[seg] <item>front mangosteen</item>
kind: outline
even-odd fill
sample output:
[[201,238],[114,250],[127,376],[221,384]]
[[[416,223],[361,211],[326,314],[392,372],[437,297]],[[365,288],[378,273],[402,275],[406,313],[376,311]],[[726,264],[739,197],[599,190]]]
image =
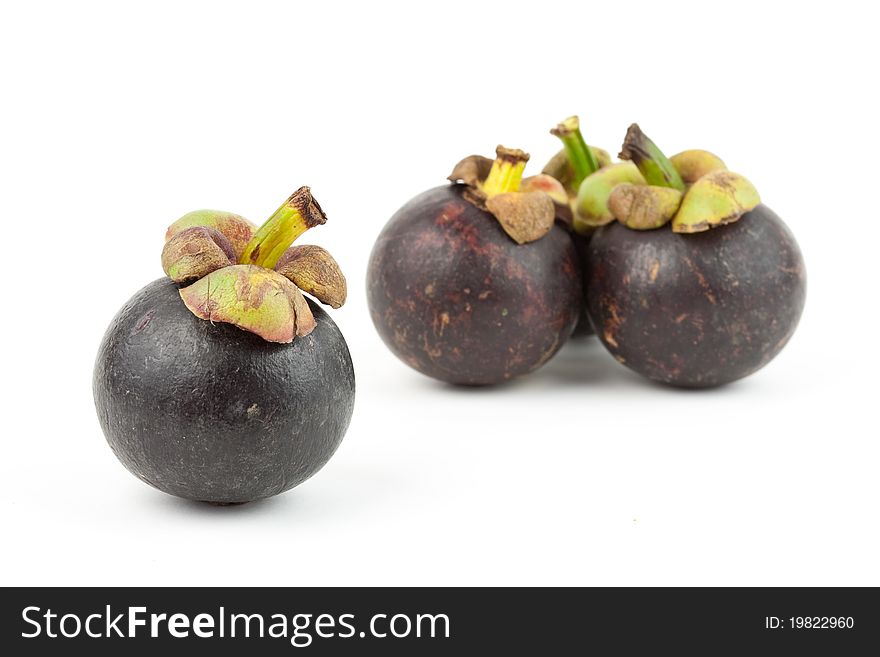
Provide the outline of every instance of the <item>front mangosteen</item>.
[[467,385],[496,384],[533,371],[549,360],[572,333],[580,310],[582,291],[580,266],[575,246],[567,231],[555,222],[559,203],[565,203],[564,191],[556,180],[544,174],[522,179],[528,154],[498,146],[495,161],[475,155],[462,160],[448,178],[453,184],[430,189],[404,205],[383,229],[373,249],[368,267],[367,286],[370,315],[382,339],[396,356],[419,372],[446,382]]
[[155,488],[180,497],[217,504],[243,503],[279,494],[305,481],[327,462],[340,443],[352,416],[355,387],[351,358],[344,337],[327,314],[302,294],[302,290],[336,309],[346,300],[346,283],[333,257],[321,247],[289,245],[307,229],[327,220],[306,186],[291,196],[260,229],[236,214],[203,210],[186,215],[169,227],[161,261],[168,277],[153,282],[134,295],[117,314],[102,340],[95,367],[93,389],[100,423],[113,452],[132,473]]
[[678,386],[700,388],[721,385],[747,376],[773,360],[795,332],[805,301],[806,281],[804,263],[794,236],[779,217],[761,202],[756,189],[741,175],[728,171],[721,159],[706,151],[689,150],[667,159],[656,145],[634,124],[629,130],[620,156],[631,174],[611,180],[595,180],[601,172],[587,178],[580,187],[577,203],[580,220],[597,228],[589,246],[586,296],[589,315],[601,341],[619,362],[651,379]]

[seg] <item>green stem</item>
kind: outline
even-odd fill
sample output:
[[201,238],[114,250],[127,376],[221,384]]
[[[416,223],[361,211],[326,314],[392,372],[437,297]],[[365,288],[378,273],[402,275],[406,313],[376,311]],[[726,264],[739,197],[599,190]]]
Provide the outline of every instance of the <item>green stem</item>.
[[599,169],[596,159],[583,137],[579,127],[579,120],[577,116],[571,116],[552,129],[551,133],[562,141],[566,154],[574,172],[574,177],[572,181],[573,187],[576,191],[584,179]]
[[641,130],[637,124],[633,123],[628,130],[619,157],[624,160],[630,160],[636,165],[649,185],[654,185],[673,188],[685,192],[685,185],[680,175],[670,161],[656,145]]
[[246,246],[239,260],[239,264],[250,264],[273,269],[281,256],[294,241],[310,228],[326,222],[326,216],[312,196],[309,188],[304,186],[291,195],[256,232]]
[[529,154],[517,149],[509,149],[499,145],[496,149],[496,158],[487,177],[481,185],[482,191],[490,198],[498,194],[518,191],[522,178],[525,165],[529,158]]

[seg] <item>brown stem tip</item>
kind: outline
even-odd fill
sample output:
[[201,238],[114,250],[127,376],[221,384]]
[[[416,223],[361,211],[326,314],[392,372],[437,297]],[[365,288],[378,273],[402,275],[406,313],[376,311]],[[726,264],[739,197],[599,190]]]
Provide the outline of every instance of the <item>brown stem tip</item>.
[[623,160],[632,161],[639,169],[648,184],[672,188],[676,189],[682,193],[685,189],[685,185],[676,169],[655,143],[645,135],[637,124],[633,123],[628,130],[619,157]]
[[576,116],[571,116],[566,119],[550,130],[550,134],[559,138],[569,137],[579,130],[579,118]]
[[307,227],[310,228],[326,223],[327,217],[318,203],[312,195],[309,186],[303,186],[291,195],[287,201],[287,205],[298,211]]
[[516,164],[521,162],[524,163],[528,161],[531,155],[519,149],[507,148],[499,144],[496,148],[496,158],[502,160]]
[[632,161],[638,165],[641,161],[651,158],[646,145],[646,138],[637,123],[632,123],[628,129],[618,157],[623,160],[627,160]]

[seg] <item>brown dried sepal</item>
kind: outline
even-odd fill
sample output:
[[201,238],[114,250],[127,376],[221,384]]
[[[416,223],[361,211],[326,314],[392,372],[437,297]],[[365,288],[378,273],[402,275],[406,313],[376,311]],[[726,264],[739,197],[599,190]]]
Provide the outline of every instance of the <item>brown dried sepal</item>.
[[488,175],[494,160],[478,155],[472,155],[466,157],[456,164],[447,179],[452,182],[460,182],[473,188],[478,189],[479,185]]
[[505,232],[520,245],[538,240],[545,235],[552,229],[556,213],[553,200],[546,193],[538,191],[530,192],[513,192],[499,194],[490,198],[486,202],[486,207],[497,219]]
[[309,245],[297,245],[286,250],[276,265],[275,270],[287,278],[303,291],[313,296],[321,302],[335,309],[340,307],[345,303],[347,295],[347,285],[346,280],[338,264],[328,251],[319,246]]
[[662,227],[671,220],[679,208],[683,195],[678,190],[666,187],[622,183],[613,188],[608,200],[608,208],[617,220],[633,230],[650,230]]
[[203,226],[197,226],[185,229],[171,237],[164,245],[161,257],[163,270],[174,283],[185,284],[199,279],[214,271],[233,264],[235,260],[234,248],[228,239],[216,229]]
[[237,261],[255,232],[258,228],[245,218],[233,213],[215,210],[198,210],[186,214],[176,221],[167,229],[165,239],[167,241],[184,230],[197,226],[210,228],[219,231],[232,245],[234,252],[233,260]]
[[295,321],[296,335],[299,337],[304,337],[311,333],[317,325],[312,312],[307,301],[300,290],[295,285],[292,290],[289,290],[289,297],[295,313]]

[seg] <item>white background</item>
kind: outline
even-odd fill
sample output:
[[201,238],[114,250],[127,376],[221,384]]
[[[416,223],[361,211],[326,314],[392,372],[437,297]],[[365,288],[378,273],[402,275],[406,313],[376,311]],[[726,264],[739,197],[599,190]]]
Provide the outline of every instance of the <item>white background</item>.
[[[279,585],[579,584],[880,585],[880,477],[878,473],[878,181],[877,16],[871,3],[630,2],[269,3],[32,3],[0,9],[0,220],[2,224],[2,455],[0,459],[0,581],[4,584],[234,584]],[[808,303],[799,331],[777,360],[749,380],[708,392],[685,392],[649,384],[616,364],[595,341],[569,345],[541,372],[498,389],[462,390],[432,382],[399,363],[382,345],[368,319],[363,282],[369,249],[384,223],[410,196],[442,182],[454,162],[473,151],[490,155],[497,142],[531,151],[533,173],[559,147],[548,128],[578,112],[588,140],[615,152],[629,123],[636,120],[669,153],[693,147],[709,148],[751,179],[800,240],[809,273]],[[350,302],[332,315],[348,339],[359,379],[355,416],[341,448],[325,469],[301,487],[266,502],[220,509],[181,501],[145,486],[118,464],[101,434],[92,402],[91,373],[97,346],[111,317],[136,290],[161,275],[159,256],[166,226],[186,211],[203,207],[232,210],[259,223],[301,184],[309,184],[331,219],[303,240],[331,248],[350,279]]]

